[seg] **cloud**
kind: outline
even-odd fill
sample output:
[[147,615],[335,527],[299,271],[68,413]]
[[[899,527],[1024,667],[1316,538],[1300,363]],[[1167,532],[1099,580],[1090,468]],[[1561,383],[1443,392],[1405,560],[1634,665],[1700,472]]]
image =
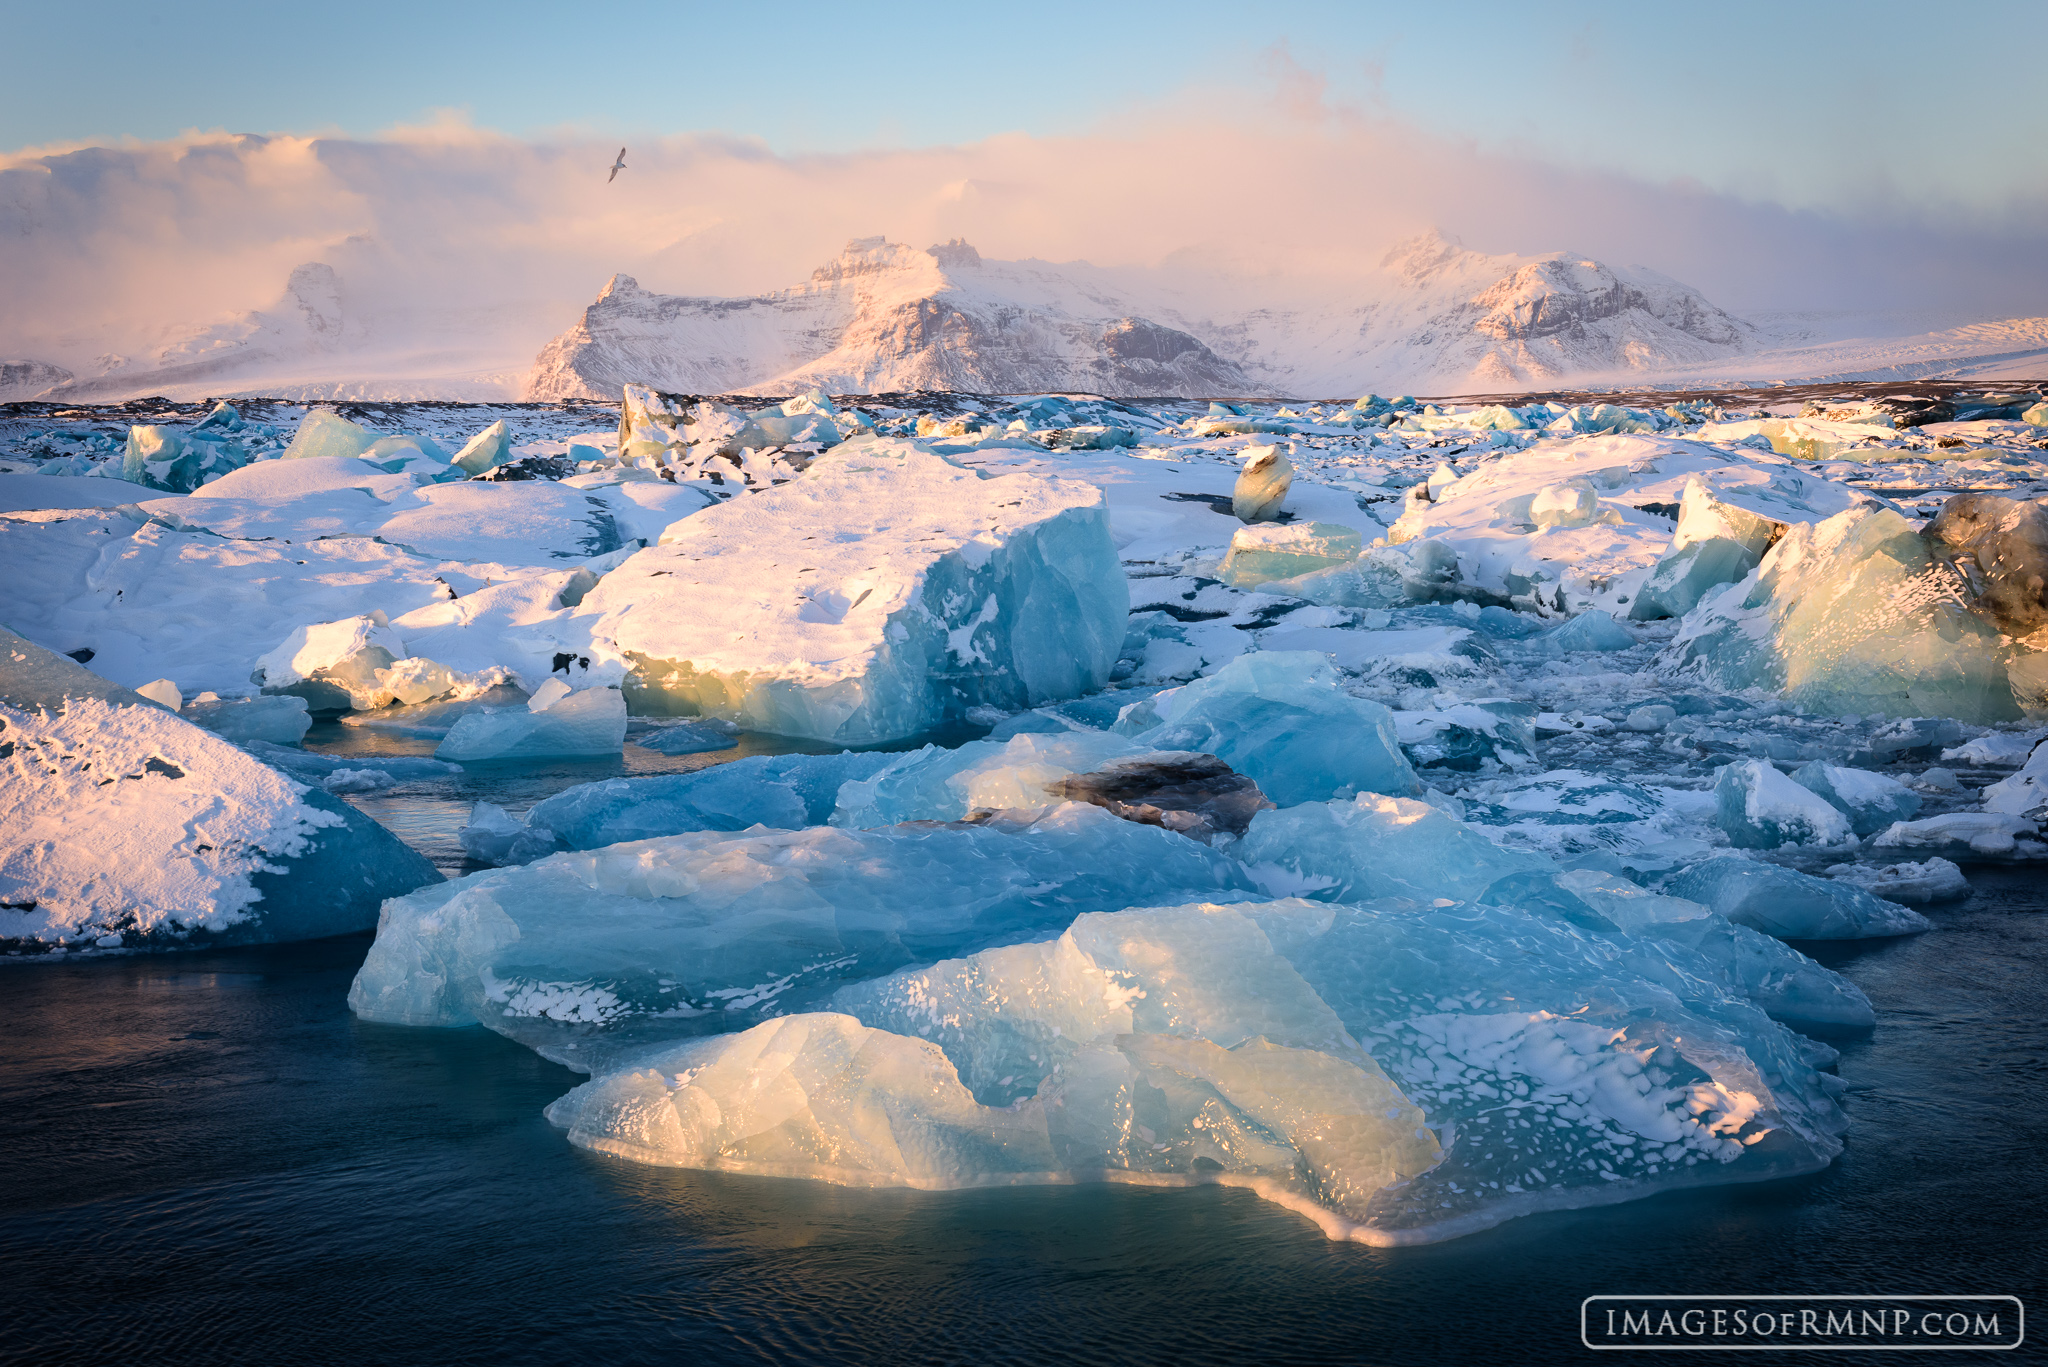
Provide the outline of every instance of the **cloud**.
[[372,138],[198,133],[156,143],[35,149],[0,159],[0,229],[11,267],[0,279],[0,350],[10,356],[149,348],[177,329],[271,304],[294,264],[328,260],[366,310],[494,314],[513,350],[534,350],[620,270],[671,293],[747,293],[794,285],[850,237],[879,233],[918,245],[963,236],[989,257],[1067,260],[1181,273],[1195,290],[1324,298],[1367,276],[1392,241],[1434,224],[1487,251],[1578,250],[1615,263],[1651,265],[1734,309],[1923,309],[1949,320],[2048,312],[2048,202],[2016,201],[2001,211],[1939,218],[1902,209],[1831,215],[1550,164],[1420,132],[1369,106],[1343,108],[1281,49],[1267,55],[1268,82],[1189,93],[1071,137],[1002,136],[971,144],[789,157],[746,138],[696,133],[635,144],[616,184],[604,181],[618,138],[593,134],[524,141],[474,127],[458,112]]

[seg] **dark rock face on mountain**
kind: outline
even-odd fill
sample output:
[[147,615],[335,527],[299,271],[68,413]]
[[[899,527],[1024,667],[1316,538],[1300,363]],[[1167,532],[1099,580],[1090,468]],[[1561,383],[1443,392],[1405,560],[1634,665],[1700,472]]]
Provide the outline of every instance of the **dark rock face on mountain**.
[[63,384],[73,379],[72,372],[56,365],[34,360],[25,360],[0,362],[0,402],[14,401],[31,398],[55,386]]

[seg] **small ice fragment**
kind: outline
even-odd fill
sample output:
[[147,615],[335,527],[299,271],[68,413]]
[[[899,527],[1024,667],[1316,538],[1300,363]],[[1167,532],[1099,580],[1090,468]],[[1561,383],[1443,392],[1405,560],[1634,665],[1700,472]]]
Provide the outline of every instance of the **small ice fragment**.
[[561,678],[553,677],[542,684],[529,699],[527,704],[529,712],[538,713],[545,712],[572,692],[570,685]]
[[1586,651],[1609,652],[1628,649],[1637,644],[1636,638],[1606,611],[1595,609],[1580,614],[1538,640],[1544,647],[1557,653]]
[[482,474],[510,459],[511,433],[508,424],[502,419],[486,427],[470,440],[452,460],[452,464],[472,475]]
[[1666,729],[1677,717],[1676,709],[1668,705],[1654,704],[1635,709],[1629,714],[1624,723],[1624,729],[1640,733],[1654,733]]
[[1888,865],[1844,864],[1831,866],[1825,871],[1828,877],[1852,883],[1881,898],[1903,902],[1928,902],[1952,900],[1968,896],[1970,890],[1967,880],[1958,866],[1947,859],[1932,857],[1921,863],[1905,862]]
[[138,694],[167,708],[173,712],[180,712],[183,706],[183,697],[175,683],[168,679],[160,678],[139,686],[135,690]]
[[282,458],[297,459],[359,456],[374,444],[377,437],[367,429],[329,410],[314,410],[306,415]]
[[324,778],[321,785],[328,792],[338,794],[374,792],[394,786],[396,781],[388,771],[374,768],[337,768]]
[[618,755],[623,747],[626,725],[626,706],[621,692],[611,688],[593,688],[579,691],[538,713],[527,709],[471,712],[460,717],[435,751],[436,758],[461,762],[518,758]]
[[1842,767],[1815,760],[1794,771],[1790,779],[1826,800],[1849,819],[1853,833],[1860,837],[1878,834],[1896,821],[1909,820],[1920,810],[1921,799],[1896,780],[1860,769]]
[[[1586,526],[1593,522],[1601,511],[1598,496],[1592,488],[1578,484],[1561,484],[1543,488],[1534,495],[1530,509],[1531,522],[1540,530]],[[1436,495],[1432,477],[1432,497]]]
[[1767,761],[1745,760],[1725,766],[1715,784],[1716,822],[1738,848],[1775,849],[1785,845],[1853,846],[1856,842],[1848,817],[1821,796],[1786,777]]
[[1687,867],[1664,884],[1665,893],[1702,903],[1733,921],[1784,939],[1859,939],[1917,933],[1931,928],[1931,922],[1909,908],[1877,898],[1862,889],[1749,859],[1723,856]]

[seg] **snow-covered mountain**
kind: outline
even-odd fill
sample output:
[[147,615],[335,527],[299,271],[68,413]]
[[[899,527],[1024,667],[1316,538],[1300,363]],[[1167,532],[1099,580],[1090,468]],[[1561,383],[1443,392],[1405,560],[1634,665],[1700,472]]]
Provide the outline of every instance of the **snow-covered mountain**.
[[17,361],[0,361],[0,402],[4,402],[26,399],[72,379],[72,373],[60,366],[38,360],[24,359]]
[[[96,374],[77,375],[65,370],[34,392],[34,398],[96,403],[152,394],[182,400],[249,395],[297,399],[449,399],[485,401],[515,397],[524,374],[516,353],[504,354],[508,337],[533,326],[517,306],[422,314],[371,309],[352,296],[345,280],[330,264],[315,261],[293,268],[280,296],[270,307],[179,330],[140,358],[108,353],[95,359]],[[29,392],[10,392],[4,398],[30,398]]]
[[1756,332],[1680,283],[1641,268],[1618,269],[1564,253],[1535,257],[1484,255],[1432,231],[1395,247],[1372,277],[1317,304],[1220,311],[1195,288],[1152,272],[1117,274],[1086,265],[991,261],[959,240],[919,251],[878,238],[859,239],[799,288],[735,300],[650,294],[629,277],[615,277],[581,321],[540,353],[527,393],[532,399],[609,395],[633,379],[680,392],[791,392],[814,386],[837,392],[938,388],[1002,392],[1086,390],[1117,395],[1343,395],[1370,388],[1441,393],[1538,385],[1568,376],[1651,371],[1702,364],[1745,351]]
[[677,392],[799,391],[813,387],[841,393],[928,389],[1012,392],[1075,390],[1126,395],[1216,395],[1249,393],[1254,386],[1244,372],[1186,331],[1145,316],[1130,294],[1047,262],[987,262],[967,243],[956,241],[920,251],[876,237],[856,240],[799,288],[738,299],[678,297],[649,293],[628,276],[615,276],[578,324],[549,344],[536,360],[528,398],[610,397],[629,381]]
[[1201,333],[1219,350],[1277,391],[1333,397],[1364,389],[1446,394],[1540,387],[1568,377],[1634,377],[1711,363],[1744,352],[1756,343],[1757,331],[1681,283],[1642,267],[1614,267],[1570,253],[1526,256],[1482,254],[1433,230],[1399,244],[1385,255],[1362,297],[1305,308],[1260,308]]

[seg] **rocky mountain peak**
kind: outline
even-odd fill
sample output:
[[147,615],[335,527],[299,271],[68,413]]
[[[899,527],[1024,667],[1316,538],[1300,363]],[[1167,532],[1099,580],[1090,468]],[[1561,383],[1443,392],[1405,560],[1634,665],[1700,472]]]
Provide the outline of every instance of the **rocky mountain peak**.
[[975,248],[963,239],[957,238],[927,247],[924,252],[936,260],[941,269],[978,268],[982,265],[982,258]]
[[830,286],[851,278],[913,268],[929,269],[935,264],[930,257],[905,245],[892,243],[880,235],[850,240],[838,256],[812,272],[811,280],[815,285]]

